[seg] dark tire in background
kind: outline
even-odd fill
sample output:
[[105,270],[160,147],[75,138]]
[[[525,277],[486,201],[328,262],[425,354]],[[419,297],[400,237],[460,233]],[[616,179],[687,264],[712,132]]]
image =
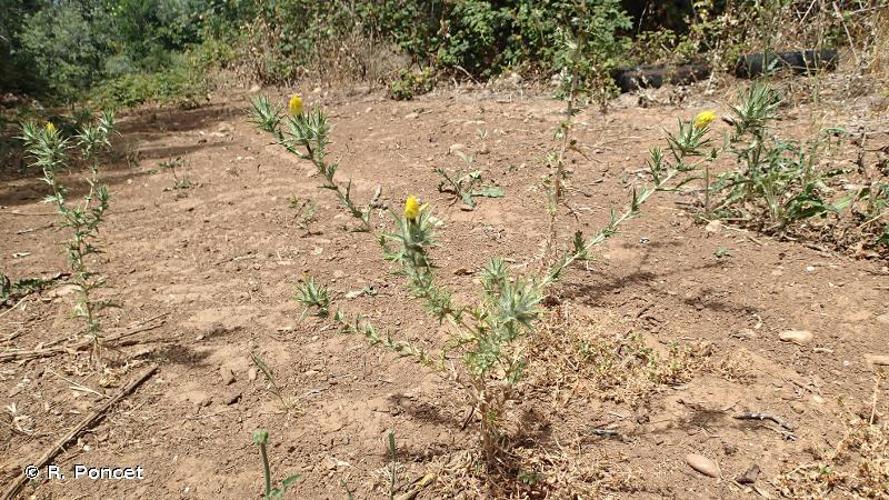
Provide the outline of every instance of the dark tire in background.
[[790,70],[797,74],[811,74],[821,70],[832,70],[836,68],[838,63],[838,52],[834,49],[827,49],[811,50],[748,54],[739,57],[735,67],[734,75],[740,78],[753,78],[775,70]]
[[666,84],[685,85],[708,78],[712,72],[710,66],[705,64],[690,64],[677,66],[665,66],[645,65],[628,68],[622,68],[615,71],[612,75],[618,87],[623,93],[645,88],[658,88]]

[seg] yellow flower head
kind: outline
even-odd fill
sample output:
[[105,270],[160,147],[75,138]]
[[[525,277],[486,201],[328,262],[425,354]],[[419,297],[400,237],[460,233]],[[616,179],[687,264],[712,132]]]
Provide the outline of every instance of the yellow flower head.
[[45,126],[45,129],[48,134],[53,135],[56,133],[57,129],[53,123],[51,122],[47,122]]
[[288,108],[291,115],[296,116],[300,115],[303,110],[303,100],[298,94],[294,94],[290,99],[288,103]]
[[419,215],[422,208],[418,200],[415,196],[411,195],[407,198],[404,207],[404,215],[407,220],[415,221]]
[[698,129],[702,129],[708,126],[712,122],[716,119],[716,113],[710,110],[706,110],[701,112],[697,114],[694,120],[694,127]]

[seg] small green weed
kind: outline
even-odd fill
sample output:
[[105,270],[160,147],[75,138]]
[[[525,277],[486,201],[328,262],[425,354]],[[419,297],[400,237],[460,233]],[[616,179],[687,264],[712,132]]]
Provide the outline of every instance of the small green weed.
[[298,474],[292,475],[281,481],[280,487],[272,488],[272,478],[268,456],[269,432],[263,429],[257,429],[252,436],[253,443],[259,447],[263,467],[264,481],[264,500],[276,500],[281,499],[291,486],[301,478]]
[[289,207],[295,212],[293,217],[298,227],[305,231],[305,235],[308,236],[312,234],[311,226],[317,221],[317,205],[312,199],[306,198],[301,198],[294,195],[289,198]]
[[[482,172],[479,170],[473,170],[465,173],[459,170],[450,174],[444,168],[436,168],[433,170],[444,179],[439,183],[437,188],[439,192],[452,194],[455,202],[459,200],[470,210],[476,208],[476,202],[474,198],[482,197],[489,198],[500,198],[504,196],[504,192],[502,188],[498,186],[483,186],[484,182],[482,178]],[[471,159],[466,162],[471,165]],[[471,158],[466,155],[465,158]]]

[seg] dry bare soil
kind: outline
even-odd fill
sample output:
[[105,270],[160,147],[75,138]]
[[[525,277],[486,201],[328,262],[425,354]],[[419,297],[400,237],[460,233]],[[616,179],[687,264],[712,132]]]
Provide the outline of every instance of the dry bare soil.
[[[144,110],[121,116],[116,160],[104,170],[113,198],[97,267],[107,274],[109,287],[101,293],[120,305],[105,315],[106,335],[133,334],[102,349],[103,368],[95,369],[88,350],[61,352],[45,358],[0,361],[0,484],[8,485],[73,426],[154,362],[160,369],[54,459],[67,472],[76,464],[143,467],[143,481],[38,481],[25,486],[21,498],[260,498],[263,484],[260,457],[250,435],[257,427],[270,430],[272,471],[277,479],[299,473],[291,498],[382,498],[389,497],[387,430],[397,437],[397,494],[409,493],[414,480],[433,473],[436,481],[419,490],[419,498],[490,497],[738,498],[888,496],[866,481],[887,473],[886,441],[857,442],[836,459],[831,452],[851,442],[861,419],[886,425],[889,381],[878,379],[868,356],[889,354],[889,272],[883,259],[870,260],[731,228],[708,231],[685,208],[690,197],[660,192],[621,233],[599,248],[594,261],[573,267],[548,300],[539,338],[528,341],[529,372],[509,413],[514,475],[485,485],[473,460],[476,438],[467,395],[448,379],[308,316],[293,298],[295,284],[309,273],[330,287],[339,308],[366,314],[393,336],[433,349],[442,345],[449,328],[425,316],[381,254],[373,235],[348,230],[353,224],[321,184],[311,165],[288,154],[249,124],[245,96],[190,111]],[[373,94],[331,96],[308,93],[307,103],[325,105],[335,126],[331,154],[361,203],[382,186],[382,201],[397,209],[409,193],[418,194],[445,223],[435,255],[443,281],[466,303],[479,291],[477,270],[492,256],[504,256],[519,269],[535,269],[547,228],[542,166],[565,105],[540,94],[447,91],[410,102],[393,102]],[[609,209],[625,204],[629,187],[641,181],[649,146],[663,144],[664,130],[706,108],[726,112],[733,89],[722,95],[644,107],[626,95],[605,116],[592,108],[580,114],[569,202],[578,216],[560,213],[562,236],[578,228],[590,233],[607,221]],[[10,277],[47,276],[67,269],[61,245],[67,235],[42,199],[46,188],[32,171],[6,175],[0,189],[0,256]],[[0,312],[0,352],[9,353],[72,343],[80,325],[70,315],[75,296],[65,281]],[[815,104],[791,101],[778,125],[787,134],[804,134],[822,125],[857,125],[874,119],[865,98],[840,102],[838,93]],[[457,149],[474,156],[475,167],[506,191],[502,199],[480,199],[477,210],[466,211],[437,190],[435,167],[461,167]],[[288,200],[294,195],[315,200],[319,212],[309,234],[298,226]],[[707,477],[686,463],[692,452],[719,464],[717,477]],[[273,370],[280,399],[252,363],[253,352]],[[810,330],[814,340],[801,345],[779,340],[783,330]],[[766,412],[788,423],[735,419],[744,412]],[[375,210],[372,221],[381,229],[391,222],[387,214]],[[755,465],[760,471],[753,484],[737,480]],[[181,156],[174,173],[159,164]],[[82,193],[81,174],[65,177]]]

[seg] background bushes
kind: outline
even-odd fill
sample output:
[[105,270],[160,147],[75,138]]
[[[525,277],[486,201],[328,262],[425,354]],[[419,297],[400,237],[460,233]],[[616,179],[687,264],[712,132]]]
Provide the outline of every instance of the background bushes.
[[770,47],[793,49],[861,43],[875,30],[868,23],[869,13],[885,7],[886,1],[839,1],[840,17],[831,4],[789,0],[681,0],[672,2],[600,0],[27,0],[0,0],[0,92],[32,95],[48,102],[70,102],[90,98],[128,106],[147,101],[195,102],[205,93],[207,69],[229,69],[244,79],[266,84],[285,84],[307,76],[329,83],[348,78],[383,83],[403,81],[406,75],[487,79],[509,70],[544,79],[565,70],[571,42],[581,30],[589,35],[579,64],[592,84],[617,65],[657,62],[679,63],[697,59],[728,67],[739,52]]

